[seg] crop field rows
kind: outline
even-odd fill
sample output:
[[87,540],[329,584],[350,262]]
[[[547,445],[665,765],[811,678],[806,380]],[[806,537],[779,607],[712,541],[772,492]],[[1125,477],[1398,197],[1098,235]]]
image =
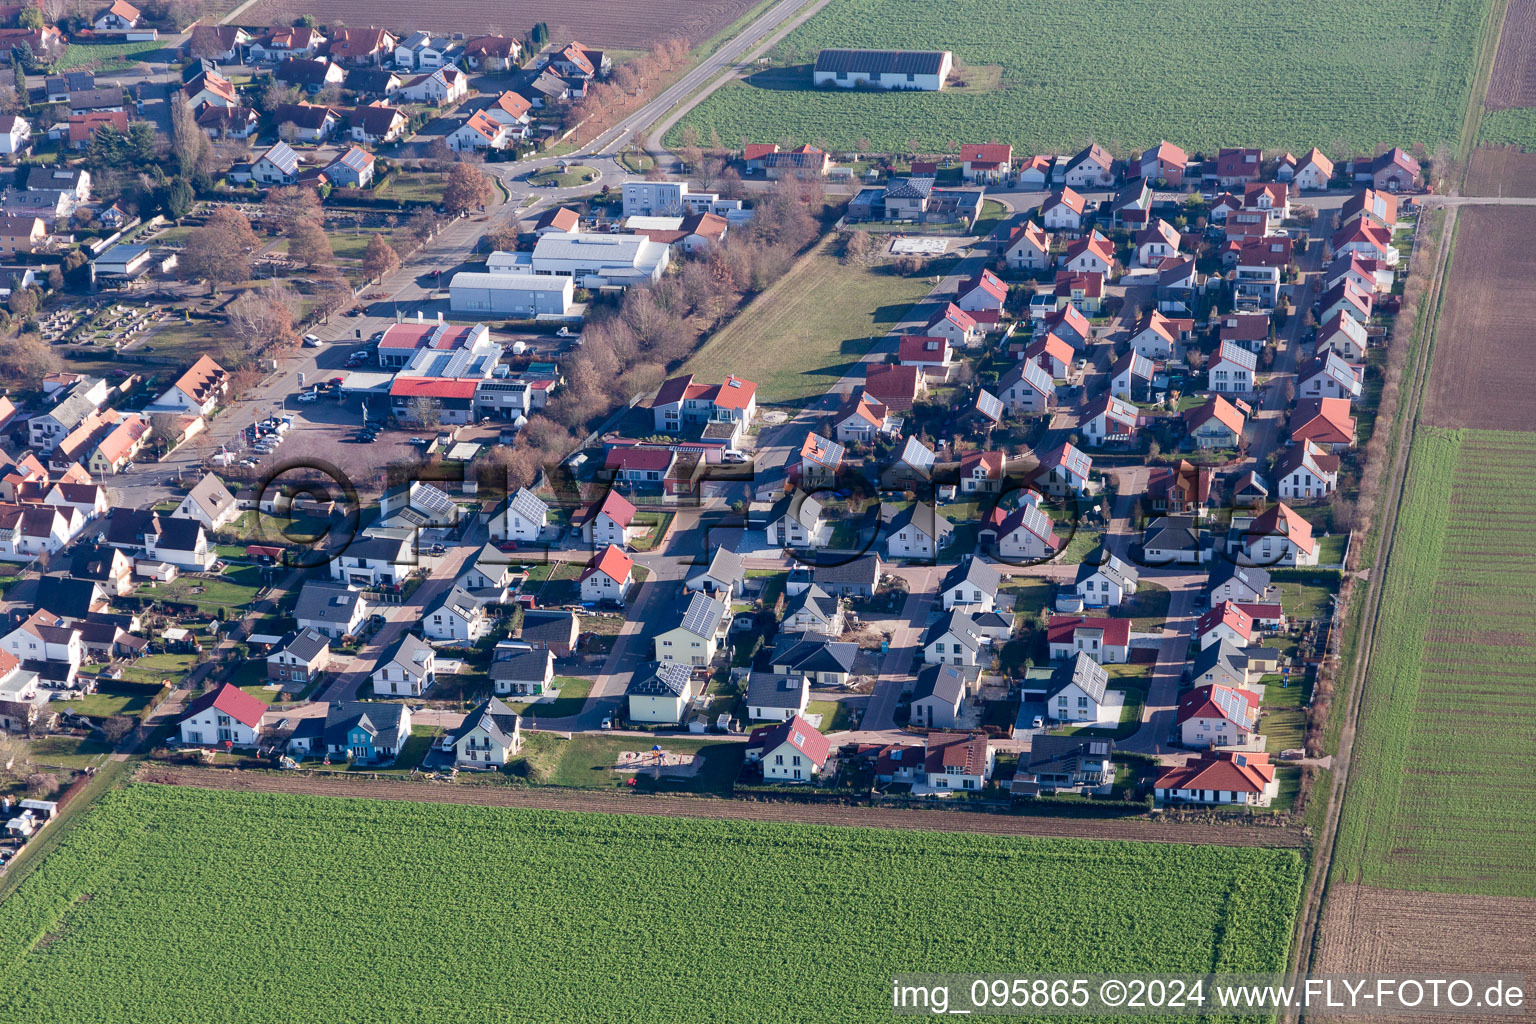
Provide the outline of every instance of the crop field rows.
[[[715,131],[726,145],[787,138],[851,150],[865,137],[876,151],[901,151],[914,139],[920,151],[953,151],[963,142],[998,140],[1032,152],[1070,151],[1090,137],[1117,150],[1144,147],[1165,137],[1192,151],[1253,144],[1302,151],[1314,145],[1370,151],[1378,142],[1458,145],[1487,0],[1450,0],[1430,6],[1398,0],[1364,6],[1308,1],[1259,5],[1249,25],[1233,23],[1230,5],[1214,0],[1084,0],[1068,5],[1042,0],[950,0],[938,5],[901,0],[833,0],[785,39],[772,55],[778,65],[808,66],[822,47],[951,49],[961,65],[1002,67],[1000,87],[922,92],[814,90],[806,70],[796,86],[777,69],[722,87],[683,119],[670,141],[691,125],[706,139]],[[1369,41],[1339,46],[1341,39]]]
[[[202,790],[141,783],[109,793],[0,909],[0,1000],[12,1018],[38,1022],[97,1020],[283,1022],[302,1004],[306,1019],[423,1021],[718,1020],[813,1020],[887,1020],[890,975],[904,970],[965,971],[992,964],[1037,971],[1280,970],[1299,895],[1302,860],[1290,851],[1030,839],[597,815]],[[280,964],[282,969],[254,973],[251,964]]]
[[[1409,977],[1456,977],[1481,971],[1536,973],[1536,941],[1529,923],[1536,917],[1536,903],[1510,898],[1393,890],[1356,885],[1345,885],[1332,888],[1321,942],[1312,966],[1315,973]],[[1456,1015],[1458,1024],[1479,1024],[1510,1020],[1509,1016],[1479,1016],[1475,1012]],[[1329,1015],[1329,1020],[1359,1019],[1380,1022],[1383,1017],[1342,1018]]]
[[1446,284],[1446,300],[1436,332],[1437,339],[1425,403],[1425,420],[1439,426],[1536,431],[1536,401],[1532,400],[1530,382],[1536,379],[1536,345],[1531,344],[1532,329],[1536,326],[1536,309],[1528,300],[1536,264],[1530,241],[1536,234],[1536,208],[1513,206],[1466,207],[1459,214],[1457,246]]
[[1498,48],[1484,103],[1488,111],[1536,106],[1536,0],[1509,0],[1501,31]]
[[523,37],[537,21],[547,23],[553,41],[563,42],[574,38],[589,46],[634,50],[645,50],[658,41],[681,35],[694,44],[714,37],[752,8],[759,0],[585,0],[561,0],[557,5],[529,0],[503,0],[494,4],[479,0],[442,0],[429,4],[385,0],[262,0],[239,19],[244,24],[288,24],[301,14],[311,14],[323,25],[344,24],[352,26],[378,25],[397,31],[460,31],[470,36],[492,33]]
[[[1472,153],[1463,193],[1472,196],[1511,197],[1536,197],[1536,153],[1527,153],[1513,146],[1481,146]],[[1462,215],[1473,212],[1467,209]]]
[[1536,645],[1536,470],[1530,456],[1533,434],[1419,427],[1412,445],[1409,484],[1385,585],[1384,610],[1363,702],[1352,777],[1334,863],[1336,881],[1405,888],[1536,898],[1536,868],[1529,856],[1530,835],[1536,834],[1536,778],[1530,774],[1536,702],[1532,657]]

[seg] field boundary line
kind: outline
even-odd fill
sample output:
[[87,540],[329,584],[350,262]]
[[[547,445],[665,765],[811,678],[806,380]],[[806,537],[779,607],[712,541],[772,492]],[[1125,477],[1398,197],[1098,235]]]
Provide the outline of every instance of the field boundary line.
[[[1313,968],[1318,951],[1322,914],[1327,899],[1343,804],[1348,795],[1350,764],[1358,719],[1380,619],[1385,576],[1391,569],[1391,555],[1397,532],[1397,522],[1407,489],[1406,471],[1413,432],[1417,424],[1441,309],[1444,280],[1456,227],[1456,206],[1448,207],[1439,240],[1424,321],[1411,343],[1412,371],[1409,391],[1397,429],[1388,478],[1391,488],[1376,544],[1376,555],[1366,589],[1361,628],[1349,674],[1351,680],[1328,808],[1313,860],[1313,876],[1297,919],[1297,975]],[[1288,1022],[1303,1019],[1298,1009],[1284,1015]]]
[[1150,842],[1177,845],[1214,845],[1235,848],[1262,848],[1302,852],[1307,842],[1299,830],[1287,826],[1195,825],[1138,818],[1113,819],[982,813],[940,809],[886,809],[844,805],[616,793],[555,787],[474,785],[361,779],[354,776],[307,778],[285,773],[234,769],[141,764],[134,779],[140,783],[233,791],[290,793],[347,798],[557,810],[567,812],[771,822],[921,832],[939,832],[1099,841]]
[[1485,15],[1485,24],[1481,33],[1481,44],[1462,124],[1462,137],[1457,156],[1463,167],[1457,186],[1464,187],[1470,167],[1471,155],[1476,146],[1486,108],[1485,103],[1499,49],[1510,0],[1491,0]]

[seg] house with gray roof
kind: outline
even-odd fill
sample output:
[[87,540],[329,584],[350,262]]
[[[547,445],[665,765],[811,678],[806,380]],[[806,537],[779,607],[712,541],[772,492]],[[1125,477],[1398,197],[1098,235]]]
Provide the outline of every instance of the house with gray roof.
[[299,630],[311,630],[331,640],[337,640],[344,636],[357,634],[369,613],[368,605],[361,592],[346,585],[327,581],[309,580],[302,586],[294,610],[294,617]]
[[654,724],[678,724],[697,692],[693,679],[693,672],[689,666],[675,663],[661,663],[650,673],[635,673],[626,691],[628,717],[631,722]]
[[1073,722],[1098,722],[1108,694],[1108,671],[1085,653],[1079,651],[1074,658],[1061,664],[1053,671],[1050,684],[1046,691],[1046,715],[1053,720]]
[[743,555],[718,545],[712,553],[709,564],[704,568],[695,570],[684,582],[685,591],[698,592],[728,600],[741,594],[745,584],[746,575]]
[[959,607],[972,614],[994,611],[997,592],[1001,582],[1001,574],[995,567],[973,554],[966,554],[960,563],[949,570],[941,582],[939,589],[942,607],[947,610]]
[[1274,599],[1270,573],[1262,567],[1239,565],[1229,559],[1224,558],[1214,561],[1209,579],[1210,604],[1214,607],[1224,601],[1239,603],[1263,603]]
[[498,603],[506,600],[508,590],[516,580],[509,558],[494,545],[488,543],[482,547],[462,571],[456,584],[481,599],[492,603]]
[[555,655],[548,649],[531,649],[497,648],[489,669],[489,673],[495,692],[500,695],[514,694],[522,696],[536,696],[544,694],[549,688],[554,675],[554,665]]
[[830,594],[853,598],[872,598],[879,587],[882,565],[878,554],[870,553],[847,562],[815,566],[812,570],[812,581]]
[[455,584],[430,603],[423,612],[421,623],[425,636],[434,640],[473,644],[487,635],[492,627],[492,619],[487,610],[488,601]]
[[360,764],[383,765],[391,764],[397,759],[411,732],[410,708],[403,704],[364,702],[333,702],[327,712],[322,733],[326,753],[334,759],[340,757]]
[[529,543],[536,542],[548,525],[548,505],[526,488],[519,488],[495,514],[495,521],[491,526],[491,535],[496,538]]
[[963,610],[955,609],[948,612],[925,631],[922,640],[925,662],[929,664],[945,664],[968,667],[977,665],[982,656],[983,638],[970,616]]
[[1079,566],[1074,583],[1074,590],[1081,597],[1085,607],[1100,608],[1118,607],[1127,598],[1135,594],[1139,584],[1139,574],[1135,568],[1116,556],[1110,554],[1101,547],[1087,557]]
[[231,522],[240,513],[235,497],[219,478],[211,473],[206,473],[181,501],[171,515],[179,517],[195,519],[209,530],[217,530]]
[[1067,791],[1077,792],[1097,789],[1113,781],[1114,775],[1112,760],[1114,745],[1112,739],[1079,735],[1039,735],[1032,740],[1030,752],[1022,756],[1011,788],[1014,796],[1032,796]]
[[678,621],[676,626],[657,635],[655,643],[657,660],[663,663],[677,663],[697,669],[706,668],[714,659],[722,642],[729,606],[724,600],[701,592],[693,592],[676,613]]
[[953,54],[949,51],[902,50],[877,50],[829,48],[820,50],[813,71],[813,84],[818,87],[854,88],[859,87],[890,90],[939,91],[953,68]]
[[1142,547],[1144,563],[1151,566],[1180,565],[1197,565],[1210,560],[1213,550],[1208,533],[1200,529],[1194,517],[1166,516],[1150,520],[1145,528]]
[[306,628],[285,635],[283,639],[267,657],[267,680],[272,683],[311,683],[328,669],[330,656],[329,639],[317,631]]
[[954,525],[940,513],[937,506],[932,502],[918,501],[898,510],[890,512],[890,506],[882,507],[882,519],[886,521],[888,555],[892,558],[909,558],[932,559],[952,540]]
[[784,611],[781,628],[795,632],[809,631],[835,638],[841,635],[845,626],[845,619],[842,598],[831,595],[813,583],[799,593],[788,599]]
[[802,676],[818,686],[845,686],[852,675],[859,649],[855,643],[838,641],[818,632],[796,633],[780,631],[769,663],[774,674]]
[[746,700],[749,720],[787,721],[803,713],[809,702],[809,681],[805,675],[754,672],[749,676]]
[[766,517],[765,530],[768,542],[783,547],[798,548],[819,547],[825,544],[830,532],[830,524],[824,520],[822,503],[808,494],[797,491],[781,498],[773,504]]
[[529,610],[524,611],[521,628],[518,634],[519,641],[536,649],[547,649],[553,652],[557,658],[569,657],[576,649],[580,628],[579,616],[568,610]]
[[948,664],[933,664],[925,666],[918,674],[911,704],[911,725],[936,729],[953,729],[960,727],[960,715],[964,699],[979,682],[981,669]]
[[423,640],[410,634],[405,634],[391,645],[380,657],[370,675],[374,694],[381,697],[398,696],[419,696],[435,683],[435,653],[432,647]]
[[492,697],[478,705],[464,720],[459,727],[446,737],[444,747],[453,753],[455,766],[464,769],[500,770],[520,750],[522,742],[520,716],[500,699]]

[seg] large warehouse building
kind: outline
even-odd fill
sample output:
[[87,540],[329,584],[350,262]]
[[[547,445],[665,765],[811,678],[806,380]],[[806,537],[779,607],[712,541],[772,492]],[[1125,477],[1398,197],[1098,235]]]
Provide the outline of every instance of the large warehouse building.
[[493,272],[459,272],[450,281],[450,308],[453,313],[477,314],[490,313],[511,317],[533,319],[542,316],[568,316],[573,302],[574,278],[565,276],[552,276],[527,273]]

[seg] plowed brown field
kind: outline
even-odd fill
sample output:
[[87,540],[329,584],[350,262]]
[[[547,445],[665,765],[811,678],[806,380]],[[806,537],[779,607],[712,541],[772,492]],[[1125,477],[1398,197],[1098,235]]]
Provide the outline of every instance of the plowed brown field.
[[1485,107],[1491,110],[1536,106],[1536,0],[1510,0],[1501,32],[1497,54],[1485,99]]
[[[1341,974],[1450,979],[1468,973],[1524,974],[1527,978],[1536,977],[1536,932],[1530,925],[1536,918],[1536,902],[1509,898],[1406,891],[1355,885],[1336,885],[1331,888],[1320,942],[1310,974]],[[1511,1017],[1479,1016],[1475,1012],[1453,1018],[1460,1022],[1509,1021]],[[1386,1017],[1336,1018],[1330,1015],[1329,1020],[1391,1021],[1408,1018]]]
[[1482,147],[1473,152],[1469,165],[1464,192],[1467,196],[1497,197],[1536,197],[1536,153],[1527,153],[1515,147]]
[[1536,377],[1536,306],[1528,300],[1536,285],[1536,254],[1530,242],[1536,235],[1536,208],[1511,206],[1466,207],[1460,212],[1455,251],[1445,288],[1446,302],[1436,331],[1433,361],[1425,403],[1425,418],[1431,425],[1512,430],[1536,430],[1536,407],[1530,384]]
[[302,14],[311,14],[323,25],[342,23],[351,26],[379,25],[394,31],[422,30],[522,36],[537,22],[545,22],[555,42],[574,38],[589,46],[633,50],[646,49],[659,40],[681,36],[696,44],[713,37],[753,7],[758,0],[558,0],[554,3],[531,0],[503,0],[495,4],[479,0],[441,0],[431,3],[407,3],[397,0],[262,0],[239,19],[248,24],[288,24]]
[[529,808],[615,814],[633,814],[990,834],[1287,848],[1301,848],[1306,841],[1300,832],[1292,828],[1176,824],[1137,819],[1081,819],[987,814],[958,811],[890,809],[621,794],[484,785],[418,783],[290,773],[274,774],[233,770],[153,766],[140,771],[140,781],[203,788]]

